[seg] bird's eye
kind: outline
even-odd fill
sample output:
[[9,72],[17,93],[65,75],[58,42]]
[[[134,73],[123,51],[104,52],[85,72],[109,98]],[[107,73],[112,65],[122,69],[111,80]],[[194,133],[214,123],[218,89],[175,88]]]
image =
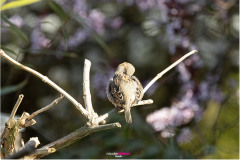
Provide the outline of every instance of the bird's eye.
[[127,74],[127,70],[125,68],[123,73],[126,74]]

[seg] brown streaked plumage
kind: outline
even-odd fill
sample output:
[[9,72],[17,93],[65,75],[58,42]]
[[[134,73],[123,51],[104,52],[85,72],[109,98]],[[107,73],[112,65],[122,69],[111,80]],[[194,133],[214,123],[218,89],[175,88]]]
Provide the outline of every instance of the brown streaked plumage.
[[134,76],[133,75],[135,71],[135,69],[133,65],[129,63],[125,62],[119,65],[115,73],[113,78],[109,80],[107,87],[107,91],[106,91],[108,99],[113,103],[118,110],[124,109],[125,113],[125,118],[127,123],[132,123],[131,112],[130,114],[130,109],[133,104],[137,103],[142,99],[143,95],[143,88],[141,84],[138,79]]

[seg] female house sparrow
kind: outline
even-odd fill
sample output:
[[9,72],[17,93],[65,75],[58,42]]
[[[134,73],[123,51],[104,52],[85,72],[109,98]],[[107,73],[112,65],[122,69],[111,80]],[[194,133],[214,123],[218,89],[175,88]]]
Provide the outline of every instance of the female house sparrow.
[[130,109],[133,104],[137,103],[142,99],[143,95],[143,88],[141,84],[138,79],[134,76],[133,75],[135,71],[135,69],[133,65],[129,63],[125,62],[118,66],[117,70],[114,75],[114,77],[109,80],[107,87],[107,91],[106,91],[108,99],[113,103],[118,110],[120,110],[124,109],[125,113],[125,118],[127,123],[132,123],[131,112],[130,114]]

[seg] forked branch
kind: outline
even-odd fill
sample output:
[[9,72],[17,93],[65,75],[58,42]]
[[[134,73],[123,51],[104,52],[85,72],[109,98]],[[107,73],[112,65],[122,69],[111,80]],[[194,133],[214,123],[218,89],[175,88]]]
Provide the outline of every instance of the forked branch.
[[56,84],[52,81],[46,76],[45,76],[38,72],[28,67],[23,65],[15,60],[9,56],[1,49],[0,50],[0,54],[3,58],[17,66],[26,71],[34,75],[39,78],[44,82],[51,86],[52,87],[67,98],[86,118],[87,116],[87,112],[79,102],[78,102],[70,95]]

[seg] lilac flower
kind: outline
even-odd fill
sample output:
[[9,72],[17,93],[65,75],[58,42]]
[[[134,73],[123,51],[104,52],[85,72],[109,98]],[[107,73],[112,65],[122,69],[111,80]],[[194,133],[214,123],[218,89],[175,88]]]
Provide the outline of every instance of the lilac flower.
[[164,138],[169,138],[175,136],[175,130],[172,128],[168,128],[164,129],[161,133],[161,136]]
[[135,3],[138,5],[139,9],[143,11],[148,10],[155,6],[156,2],[153,0],[135,0]]
[[[157,132],[161,132],[162,137],[168,137],[173,135],[174,130],[170,132],[168,128],[173,128],[189,123],[193,119],[200,121],[203,111],[202,107],[201,109],[198,103],[211,99],[220,102],[224,99],[223,93],[217,85],[216,83],[219,79],[219,76],[208,76],[206,81],[203,81],[200,85],[196,85],[196,83],[191,80],[191,72],[189,72],[185,64],[186,63],[181,63],[177,68],[180,74],[179,77],[180,81],[184,84],[181,85],[180,94],[184,93],[184,94],[179,101],[172,103],[170,107],[168,108],[165,107],[152,113],[147,116],[146,120],[153,128]],[[188,64],[192,64],[196,59],[187,61]]]
[[90,21],[90,25],[97,33],[102,34],[103,34],[105,29],[104,24],[105,17],[103,13],[98,10],[94,9],[95,10],[91,10],[88,16],[88,18]]
[[23,23],[23,21],[22,17],[18,16],[20,15],[15,15],[11,17],[9,19],[7,19],[18,27],[22,27]]
[[117,17],[109,21],[108,25],[113,29],[118,29],[122,26],[123,22],[123,21],[122,17]]
[[192,90],[188,90],[185,94],[181,99],[181,100],[172,104],[170,108],[165,107],[152,113],[147,116],[146,120],[153,128],[156,132],[160,131],[162,136],[165,137],[174,136],[173,131],[170,132],[172,133],[167,134],[169,129],[167,128],[174,128],[188,123],[193,119],[195,115],[200,109],[200,108]]
[[191,99],[191,95],[190,97],[187,93],[182,99],[181,101],[175,103],[169,108],[165,107],[152,113],[148,115],[146,119],[149,124],[153,127],[155,131],[161,131],[167,128],[168,127],[173,127],[180,126],[184,124],[186,124],[190,122],[194,116],[195,111],[198,111],[199,106],[193,101]]
[[191,76],[191,75],[188,71],[186,67],[183,63],[180,63],[177,67],[177,69],[180,73],[181,76],[180,77],[183,82],[188,82],[190,80]]
[[217,82],[219,78],[219,76],[209,76],[208,75],[207,80],[202,81],[199,85],[199,90],[198,94],[199,100],[203,101],[210,100],[208,99],[214,100],[220,102],[222,102],[224,100],[225,96],[222,91],[217,85]]
[[88,5],[85,0],[75,0],[74,3],[73,7],[73,11],[81,16],[81,17],[86,18],[87,18],[87,13],[89,8]]
[[40,49],[47,47],[48,43],[49,45],[50,39],[46,38],[42,32],[41,32],[39,27],[36,27],[31,34],[30,38],[32,43],[31,45],[31,49],[37,50]]
[[[15,15],[7,19],[9,20],[9,21],[15,25],[20,28],[21,27],[23,26],[23,20],[19,15]],[[1,19],[1,22],[2,26],[10,27],[10,25]],[[6,28],[5,30],[4,27],[1,27],[1,31],[4,32],[6,32]]]
[[79,29],[73,34],[75,35],[70,36],[69,39],[68,43],[68,47],[72,49],[77,47],[78,46],[87,39],[88,35],[89,35],[88,32],[85,31],[81,29]]

